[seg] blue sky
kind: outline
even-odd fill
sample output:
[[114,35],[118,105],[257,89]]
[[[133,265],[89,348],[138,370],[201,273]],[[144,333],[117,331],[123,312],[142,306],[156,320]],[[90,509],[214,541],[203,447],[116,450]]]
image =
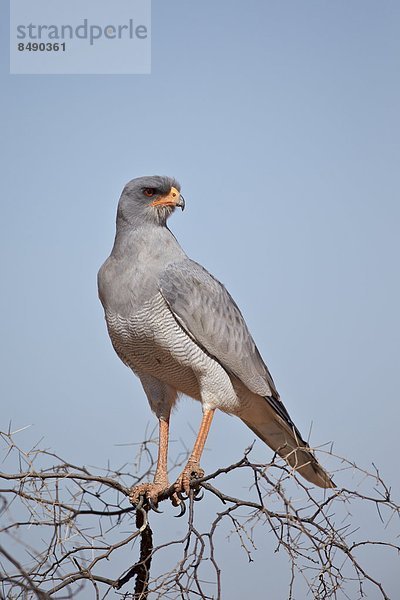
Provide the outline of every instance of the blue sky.
[[[1,363],[2,429],[12,420],[15,427],[34,424],[25,435],[28,443],[43,436],[46,444],[74,462],[86,464],[124,463],[132,449],[116,445],[141,441],[146,425],[155,423],[137,379],[118,361],[108,340],[96,288],[96,274],[113,243],[116,204],[123,185],[134,176],[167,173],[181,182],[187,210],[174,216],[169,224],[186,251],[224,282],[240,306],[291,415],[305,436],[312,424],[312,445],[333,441],[336,452],[369,467],[373,461],[399,493],[397,460],[399,344],[399,207],[400,3],[392,1],[351,0],[331,2],[307,0],[187,3],[182,0],[152,1],[152,75],[108,76],[9,76],[7,2],[1,1],[1,198],[2,226]],[[219,414],[211,433],[203,465],[208,471],[237,458],[255,436],[238,421]],[[250,573],[255,592],[263,583],[266,562],[273,573],[282,569],[273,597],[285,597],[287,564],[261,551]],[[198,406],[185,398],[172,420],[173,435],[190,444],[201,413]],[[397,576],[393,562],[376,565],[393,590]],[[226,597],[236,598],[239,583],[231,578],[226,583]],[[267,461],[272,453],[260,444],[257,451]]]

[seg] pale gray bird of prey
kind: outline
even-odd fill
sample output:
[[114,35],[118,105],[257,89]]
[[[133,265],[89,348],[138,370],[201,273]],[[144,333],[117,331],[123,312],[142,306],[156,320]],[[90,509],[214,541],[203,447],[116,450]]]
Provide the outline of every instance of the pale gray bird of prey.
[[189,493],[191,479],[203,476],[200,460],[214,413],[218,409],[237,416],[260,438],[282,457],[309,482],[323,488],[335,487],[329,475],[318,463],[312,451],[299,432],[280,398],[270,373],[260,354],[238,307],[224,286],[205,269],[187,256],[167,226],[167,220],[177,207],[184,208],[185,204],[178,181],[161,175],[134,179],[125,186],[118,204],[115,241],[111,254],[100,269],[98,276],[99,296],[103,306],[108,330],[114,349],[120,358],[140,379],[151,407],[159,421],[159,443],[157,467],[153,483],[140,484],[133,489],[131,499],[136,504],[142,495],[155,507],[160,494],[168,488],[167,461],[170,413],[180,393],[201,401],[203,416],[198,435],[186,466],[176,482],[174,502],[178,505],[180,492]]

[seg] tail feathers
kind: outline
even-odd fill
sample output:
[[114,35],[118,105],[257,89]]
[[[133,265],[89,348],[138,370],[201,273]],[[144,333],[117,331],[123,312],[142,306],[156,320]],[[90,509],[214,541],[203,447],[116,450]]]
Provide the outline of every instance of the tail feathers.
[[307,443],[303,441],[298,431],[292,423],[283,419],[265,399],[259,396],[253,396],[251,404],[240,416],[246,425],[261,439],[284,459],[309,482],[321,488],[331,488],[336,487],[327,472],[321,467]]

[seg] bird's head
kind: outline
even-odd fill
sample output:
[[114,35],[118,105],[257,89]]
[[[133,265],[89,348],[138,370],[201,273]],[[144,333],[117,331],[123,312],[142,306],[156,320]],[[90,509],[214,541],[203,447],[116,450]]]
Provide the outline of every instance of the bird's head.
[[134,226],[145,222],[160,225],[165,225],[167,219],[177,207],[184,209],[185,203],[183,196],[180,193],[180,185],[175,179],[164,176],[145,176],[134,179],[127,183],[121,195],[118,207],[117,219],[121,220],[129,225]]

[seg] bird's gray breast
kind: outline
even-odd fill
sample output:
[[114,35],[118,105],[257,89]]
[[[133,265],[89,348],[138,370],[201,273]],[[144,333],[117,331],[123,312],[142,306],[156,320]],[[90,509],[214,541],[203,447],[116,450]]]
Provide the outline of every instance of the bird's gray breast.
[[128,317],[145,307],[146,302],[151,300],[157,293],[159,288],[159,277],[169,263],[181,260],[185,255],[173,235],[164,227],[156,227],[142,226],[137,229],[118,231],[116,237],[112,253],[99,270],[98,277],[99,296],[105,311]]

